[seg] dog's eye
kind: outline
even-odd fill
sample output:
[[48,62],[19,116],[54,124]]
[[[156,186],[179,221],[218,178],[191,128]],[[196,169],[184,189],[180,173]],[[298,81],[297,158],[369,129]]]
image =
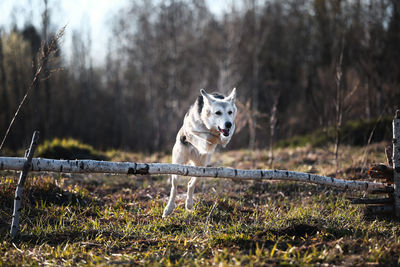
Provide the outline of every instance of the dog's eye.
[[222,115],[222,112],[221,111],[218,111],[214,113],[219,116],[220,115]]
[[232,111],[228,111],[228,113],[230,116],[233,112]]

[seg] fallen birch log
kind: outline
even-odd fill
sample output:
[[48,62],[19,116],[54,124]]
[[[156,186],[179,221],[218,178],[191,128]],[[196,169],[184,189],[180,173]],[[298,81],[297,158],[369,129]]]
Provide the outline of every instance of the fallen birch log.
[[[235,180],[287,180],[318,184],[336,187],[348,190],[369,191],[379,190],[389,192],[394,189],[382,183],[363,181],[346,180],[306,173],[283,170],[246,170],[218,167],[199,167],[176,164],[158,163],[109,162],[107,161],[85,160],[59,160],[40,158],[33,158],[30,171],[66,172],[64,173],[107,173],[135,175],[149,175],[172,174],[187,176],[203,177],[222,178],[229,178]],[[25,164],[26,158],[10,157],[0,157],[0,170],[21,170]]]

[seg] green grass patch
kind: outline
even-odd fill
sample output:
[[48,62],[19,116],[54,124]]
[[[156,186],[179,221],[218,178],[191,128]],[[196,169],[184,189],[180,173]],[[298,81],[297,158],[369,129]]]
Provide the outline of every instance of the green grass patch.
[[77,140],[69,138],[67,139],[60,139],[56,138],[51,141],[47,140],[37,148],[37,152],[35,155],[42,157],[56,159],[67,159],[71,160],[78,159],[87,159],[102,160],[106,160],[107,158],[104,154],[96,150],[92,146],[83,143]]

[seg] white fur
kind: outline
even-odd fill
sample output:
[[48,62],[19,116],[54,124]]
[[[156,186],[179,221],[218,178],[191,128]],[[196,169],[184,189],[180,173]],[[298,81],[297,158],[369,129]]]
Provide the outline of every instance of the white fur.
[[[235,105],[236,97],[236,89],[234,88],[229,96],[220,99],[211,94],[207,94],[203,89],[200,91],[203,101],[203,106],[199,114],[199,99],[191,107],[185,116],[182,128],[179,131],[172,152],[172,163],[179,164],[188,164],[196,166],[206,166],[209,162],[212,154],[219,143],[225,147],[228,144],[235,130],[235,120],[237,109]],[[177,175],[172,175],[171,180],[171,188],[170,197],[163,213],[163,217],[170,215],[176,207],[175,202],[177,191]],[[186,204],[186,209],[190,211],[193,207],[193,194],[198,178],[193,176],[188,184]],[[227,127],[227,122],[231,122],[231,128]]]

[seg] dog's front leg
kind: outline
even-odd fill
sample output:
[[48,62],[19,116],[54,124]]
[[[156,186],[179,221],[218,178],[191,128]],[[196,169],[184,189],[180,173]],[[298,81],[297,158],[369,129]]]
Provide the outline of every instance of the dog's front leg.
[[166,217],[172,213],[176,206],[175,201],[176,196],[177,192],[177,175],[172,175],[171,178],[171,190],[169,200],[163,212],[163,217]]

